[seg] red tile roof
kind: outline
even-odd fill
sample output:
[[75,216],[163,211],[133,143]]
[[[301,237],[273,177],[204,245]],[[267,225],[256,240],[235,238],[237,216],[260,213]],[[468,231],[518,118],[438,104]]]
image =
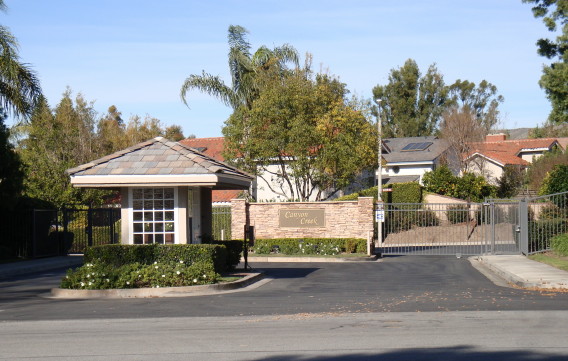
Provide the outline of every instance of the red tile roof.
[[530,139],[508,140],[470,143],[471,149],[466,158],[472,157],[475,153],[493,160],[503,165],[528,165],[529,163],[521,158],[519,154],[524,151],[542,149],[551,149],[553,145],[558,143],[557,138],[542,138],[538,139]]
[[[209,138],[197,138],[181,140],[179,143],[193,148],[197,148],[201,150],[201,152],[208,156],[220,161],[224,161],[223,153],[224,147],[224,137],[213,137]],[[212,190],[212,203],[225,202],[230,202],[230,200],[238,197],[242,191],[238,190]]]
[[224,149],[224,137],[214,137],[210,138],[201,138],[185,139],[178,142],[180,143],[193,148],[206,148],[201,152],[206,155],[220,161],[225,161],[222,153]]

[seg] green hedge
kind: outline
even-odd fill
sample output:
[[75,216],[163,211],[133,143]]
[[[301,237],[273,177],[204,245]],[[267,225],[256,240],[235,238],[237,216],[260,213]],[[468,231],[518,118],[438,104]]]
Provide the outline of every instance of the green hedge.
[[154,264],[154,262],[163,263],[178,262],[182,261],[187,264],[200,263],[211,263],[216,272],[222,272],[226,270],[227,266],[227,250],[225,246],[209,244],[187,244],[165,245],[156,244],[152,245],[106,245],[91,247],[86,250],[84,255],[85,263],[102,263],[117,267],[129,264],[138,263],[144,265]]
[[391,200],[392,203],[422,203],[422,188],[419,183],[415,182],[408,182],[406,183],[396,183],[391,186],[392,191]]
[[244,240],[228,240],[226,241],[212,241],[212,244],[222,245],[226,247],[227,253],[226,261],[227,269],[235,269],[240,262],[243,251],[244,245]]
[[366,253],[366,240],[357,238],[283,238],[279,239],[256,239],[253,248],[255,254],[262,254],[279,253],[289,255],[336,255],[340,253]]

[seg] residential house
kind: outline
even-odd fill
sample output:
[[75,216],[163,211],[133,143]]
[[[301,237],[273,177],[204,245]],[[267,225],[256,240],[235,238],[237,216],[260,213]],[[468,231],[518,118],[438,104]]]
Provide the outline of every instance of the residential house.
[[383,160],[383,165],[382,180],[383,184],[388,184],[410,182],[418,182],[422,184],[422,180],[423,176],[426,172],[434,170],[438,166],[443,163],[447,164],[456,175],[459,171],[459,166],[457,160],[457,156],[452,152],[449,144],[446,140],[438,138],[434,136],[424,136],[422,137],[388,138],[383,140],[383,148],[382,152]]
[[492,184],[497,184],[499,178],[501,177],[506,166],[513,166],[525,169],[536,159],[544,154],[544,152],[553,150],[556,146],[565,149],[566,139],[562,138],[514,139],[516,140],[508,140],[505,134],[491,134],[486,136],[485,142],[478,142],[470,143],[470,151],[464,156],[466,161],[466,170],[482,175]]

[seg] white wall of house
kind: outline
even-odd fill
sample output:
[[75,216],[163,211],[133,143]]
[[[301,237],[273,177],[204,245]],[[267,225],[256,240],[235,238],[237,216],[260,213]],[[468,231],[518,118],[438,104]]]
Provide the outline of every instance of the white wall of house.
[[383,166],[383,176],[420,176],[419,180],[422,185],[422,178],[425,173],[433,170],[435,165],[431,162],[427,163],[393,163]]
[[478,155],[475,155],[470,161],[469,160],[467,170],[475,174],[483,176],[489,184],[497,185],[498,179],[502,176],[503,172],[503,167],[495,162],[492,161]]
[[524,160],[530,163],[542,156],[544,151],[542,150],[535,150],[533,151],[523,151],[520,153],[520,157]]
[[[270,165],[266,167],[266,171],[256,177],[256,189],[252,192],[257,201],[285,201],[292,198],[292,193],[288,184],[284,179],[278,177],[271,173],[276,173],[280,171],[280,167],[277,165]],[[309,201],[315,201],[318,190],[315,189],[309,199]],[[287,172],[291,171],[287,165],[286,170]],[[296,200],[298,198],[296,194],[295,196]]]

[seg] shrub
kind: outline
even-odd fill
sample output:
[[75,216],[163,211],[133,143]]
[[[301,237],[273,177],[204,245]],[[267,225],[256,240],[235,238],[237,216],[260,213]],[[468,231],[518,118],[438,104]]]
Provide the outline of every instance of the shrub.
[[367,251],[367,244],[365,239],[346,239],[344,243],[345,251],[347,253],[366,253]]
[[61,288],[76,289],[106,289],[129,288],[160,287],[167,287],[186,286],[215,283],[218,277],[211,262],[199,262],[188,264],[182,261],[160,263],[156,261],[152,264],[130,263],[117,267],[104,263],[88,263],[76,270],[69,270],[61,283]]
[[455,205],[449,206],[447,211],[446,212],[447,217],[448,221],[452,224],[456,224],[461,223],[468,221],[469,217],[469,213],[467,205],[463,205],[459,204],[461,205]]
[[[545,178],[542,186],[538,193],[543,195],[559,193],[568,191],[568,165],[560,164],[559,165],[555,165],[551,172],[547,174]],[[558,196],[551,199],[558,207],[563,209],[568,208],[568,196]]]
[[536,252],[548,250],[551,248],[551,239],[557,235],[565,233],[568,229],[568,219],[553,219],[551,220],[542,220],[529,222],[528,240],[529,242],[529,252]]
[[464,173],[462,177],[455,176],[448,167],[444,165],[430,172],[426,172],[423,177],[423,181],[426,191],[457,198],[465,200],[469,200],[479,202],[486,198],[494,195],[497,187],[489,185],[485,179],[472,173]]
[[348,238],[282,238],[280,239],[256,239],[253,249],[256,254],[280,253],[290,255],[304,254],[305,255],[336,255],[342,252],[355,253],[366,253],[366,240],[362,239]]
[[539,220],[549,220],[559,218],[566,218],[567,214],[566,210],[560,208],[554,204],[549,204],[541,209],[539,216]]
[[227,269],[234,269],[240,262],[241,256],[243,252],[244,244],[244,240],[230,240],[226,241],[212,241],[212,244],[216,244],[225,246],[227,251],[227,258],[226,256],[227,264]]
[[197,244],[155,245],[107,245],[91,247],[85,251],[85,263],[90,263],[95,264],[102,263],[117,267],[127,264],[138,263],[146,265],[156,262],[161,263],[175,263],[181,261],[187,264],[191,264],[200,262],[211,263],[217,272],[222,272],[226,269],[227,261],[227,248],[221,245]]
[[561,256],[568,256],[568,233],[564,233],[556,236],[551,239],[551,246],[555,253]]
[[422,188],[419,183],[415,182],[409,182],[407,183],[398,183],[392,184],[392,203],[422,203]]
[[416,213],[414,223],[419,227],[426,227],[439,226],[439,220],[435,212],[431,210],[420,210]]

